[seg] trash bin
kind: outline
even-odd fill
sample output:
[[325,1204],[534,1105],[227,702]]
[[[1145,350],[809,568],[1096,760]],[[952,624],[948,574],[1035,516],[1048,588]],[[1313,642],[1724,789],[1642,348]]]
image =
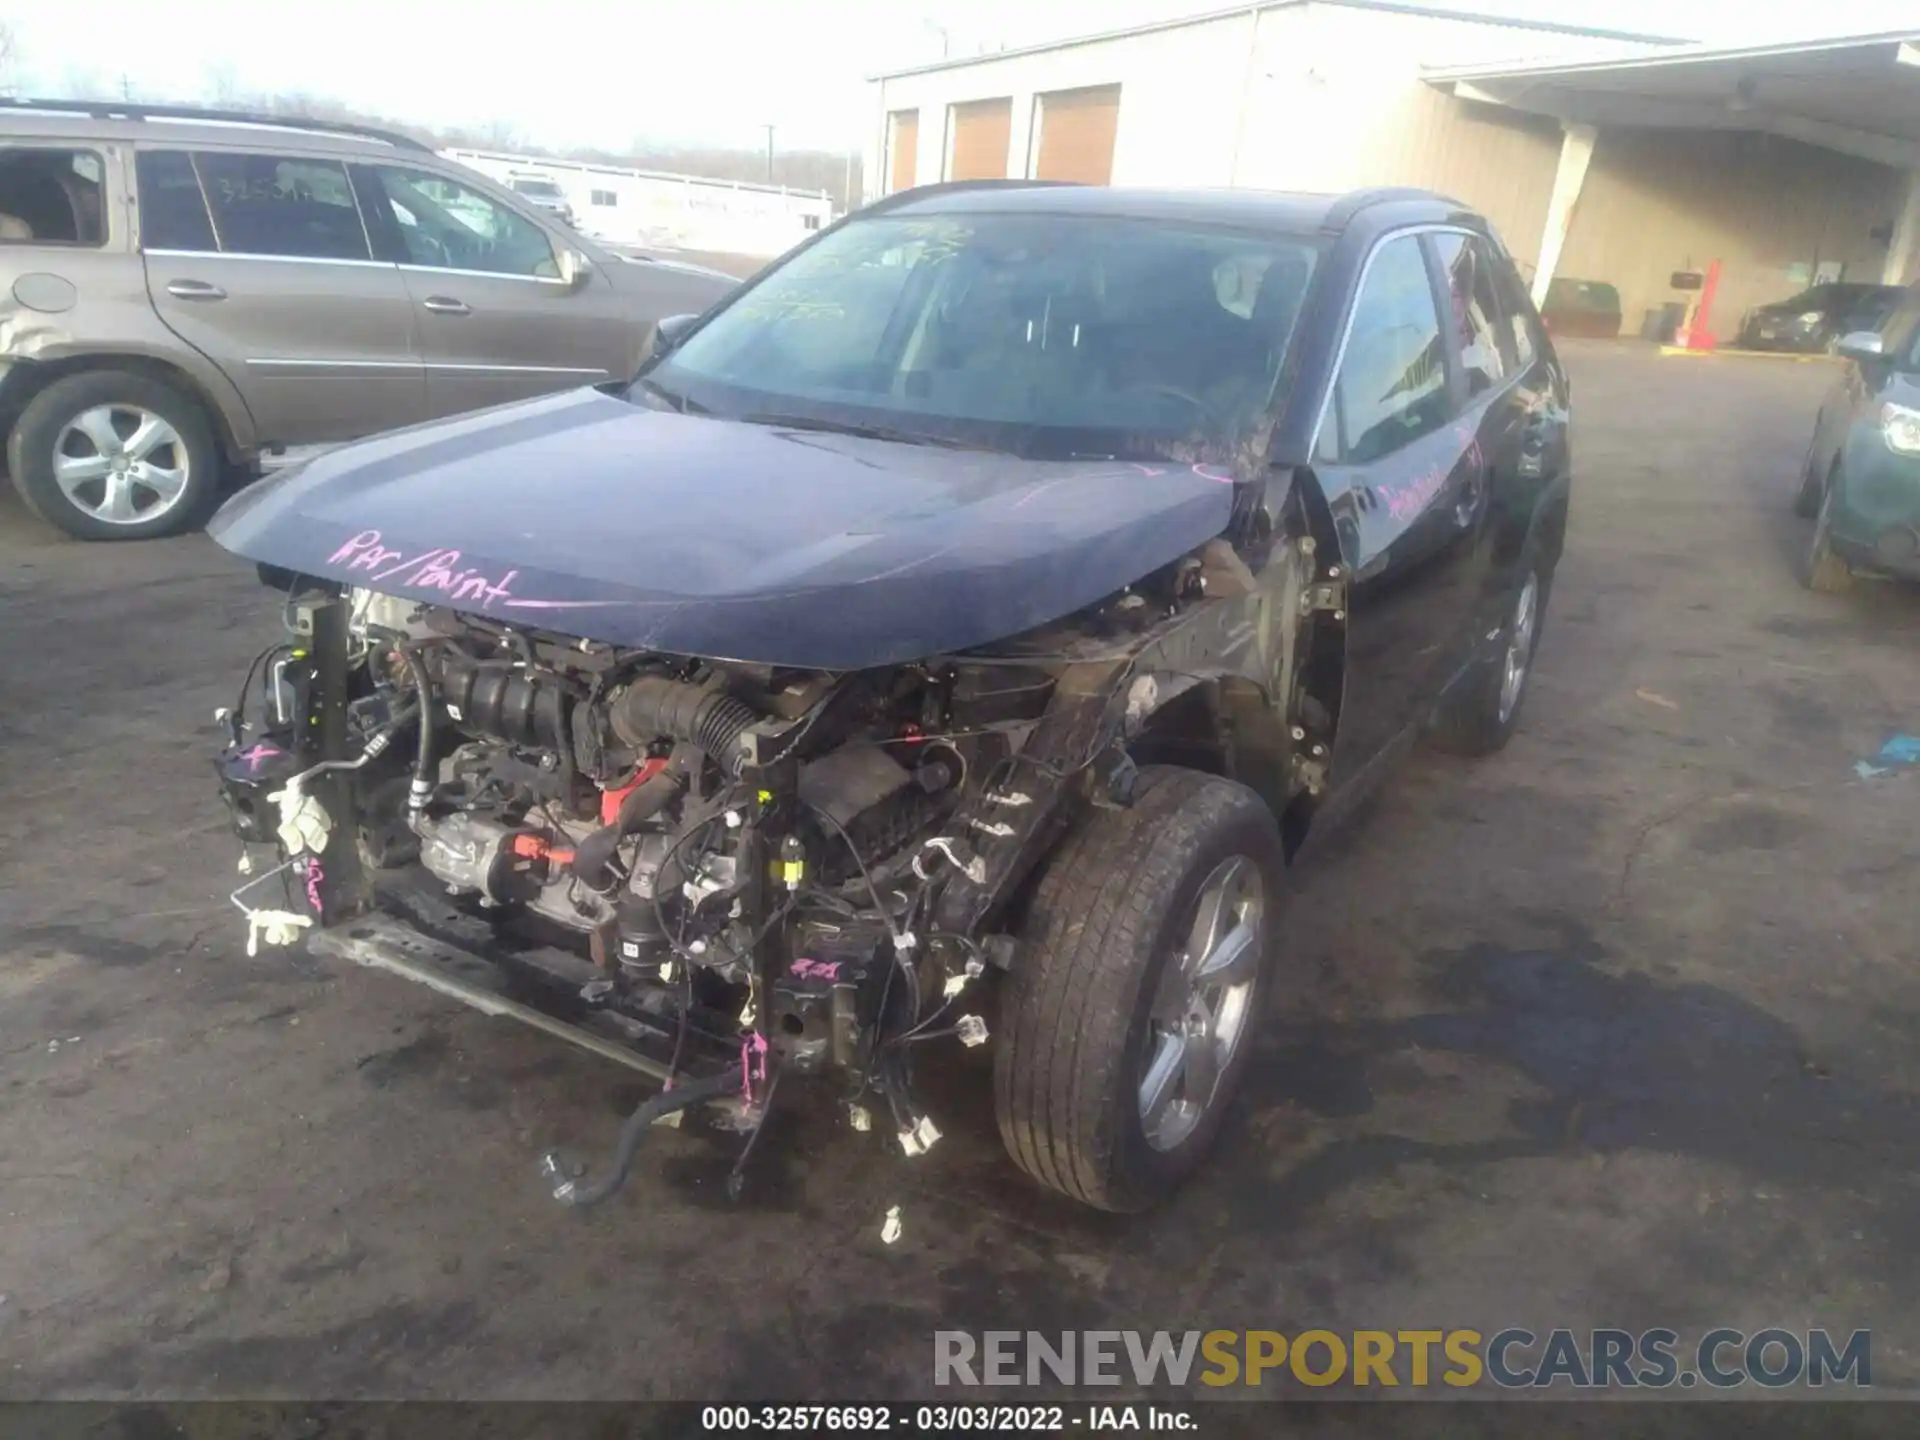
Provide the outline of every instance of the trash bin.
[[1647,309],[1641,330],[1641,339],[1660,344],[1671,344],[1686,313],[1685,302],[1669,302]]

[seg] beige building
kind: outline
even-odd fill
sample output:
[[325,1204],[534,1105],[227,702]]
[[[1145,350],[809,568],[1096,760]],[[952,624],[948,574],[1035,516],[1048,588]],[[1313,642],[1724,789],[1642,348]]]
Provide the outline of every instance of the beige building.
[[874,80],[866,199],[928,181],[1008,176],[1145,186],[1240,186],[1321,192],[1404,183],[1445,192],[1485,212],[1532,275],[1538,298],[1555,276],[1608,283],[1619,292],[1626,332],[1638,332],[1647,311],[1687,297],[1671,287],[1673,273],[1722,265],[1712,329],[1729,338],[1749,305],[1783,298],[1819,279],[1907,282],[1920,272],[1920,51],[1906,35],[1850,37],[1806,44],[1723,51],[1656,37],[1427,12],[1385,0],[1276,0],[1223,12],[894,73]]

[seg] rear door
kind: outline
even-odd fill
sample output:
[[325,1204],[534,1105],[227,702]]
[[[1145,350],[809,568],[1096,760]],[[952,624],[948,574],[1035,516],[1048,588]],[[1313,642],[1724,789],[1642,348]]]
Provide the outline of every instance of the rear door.
[[415,340],[411,301],[395,264],[376,260],[344,165],[337,160],[274,153],[143,149],[137,155],[141,236],[149,294],[160,317],[180,338],[213,360],[244,394],[263,446],[341,441],[415,422],[426,417],[424,373]]
[[1520,575],[1517,567],[1532,520],[1551,486],[1563,479],[1566,415],[1555,394],[1545,359],[1532,334],[1530,317],[1522,310],[1518,277],[1489,238],[1460,231],[1438,231],[1429,238],[1445,279],[1447,304],[1465,392],[1461,424],[1470,428],[1484,464],[1487,493],[1477,523],[1462,530],[1452,579],[1462,588],[1449,602],[1457,620],[1456,643],[1435,678],[1442,690],[1473,660],[1498,644],[1492,632],[1504,625]]
[[1362,771],[1423,715],[1440,680],[1456,664],[1470,603],[1473,552],[1485,515],[1488,471],[1476,428],[1478,411],[1463,415],[1461,360],[1444,319],[1438,268],[1425,235],[1408,232],[1389,236],[1375,246],[1353,302],[1341,361],[1321,424],[1314,467],[1330,502],[1351,573],[1347,680],[1335,764],[1345,778]]
[[577,289],[562,281],[556,239],[532,218],[480,191],[434,170],[398,165],[355,166],[363,200],[374,217],[376,243],[397,257],[423,343],[428,406],[433,416],[445,416],[567,388],[625,378],[637,368],[645,328],[605,273],[594,273]]

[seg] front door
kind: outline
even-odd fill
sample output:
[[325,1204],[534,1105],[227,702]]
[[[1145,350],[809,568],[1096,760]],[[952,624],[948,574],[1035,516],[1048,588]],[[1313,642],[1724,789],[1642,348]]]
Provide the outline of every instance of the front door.
[[336,160],[236,151],[143,150],[137,155],[140,236],[150,300],[166,326],[222,369],[243,394],[263,446],[338,442],[424,420],[425,387],[408,291],[396,265],[375,260],[345,168]]
[[1347,688],[1342,704],[1335,764],[1343,778],[1357,775],[1423,715],[1441,678],[1457,665],[1472,606],[1474,553],[1486,516],[1488,468],[1471,411],[1462,410],[1458,352],[1448,340],[1426,242],[1419,234],[1402,234],[1380,242],[1356,294],[1346,348],[1320,429],[1314,468],[1330,504],[1350,575]]
[[362,194],[395,245],[423,344],[429,408],[434,416],[447,416],[557,390],[629,377],[636,366],[644,331],[605,275],[594,273],[577,289],[563,282],[555,240],[542,225],[488,195],[434,171],[400,166],[356,166]]

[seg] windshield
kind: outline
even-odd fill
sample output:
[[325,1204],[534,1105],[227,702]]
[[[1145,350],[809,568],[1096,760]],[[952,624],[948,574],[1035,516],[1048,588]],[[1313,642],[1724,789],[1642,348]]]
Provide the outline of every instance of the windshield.
[[515,192],[529,197],[543,199],[561,199],[561,192],[554,182],[535,179],[518,179],[513,181],[511,187]]
[[933,218],[885,216],[854,222],[798,254],[650,369],[642,392],[679,398],[686,408],[739,418],[804,417],[815,422],[878,428],[1036,455],[1163,453],[1176,441],[1231,448],[1265,417],[1317,255],[1309,240],[1144,220],[1028,214],[971,214]]

